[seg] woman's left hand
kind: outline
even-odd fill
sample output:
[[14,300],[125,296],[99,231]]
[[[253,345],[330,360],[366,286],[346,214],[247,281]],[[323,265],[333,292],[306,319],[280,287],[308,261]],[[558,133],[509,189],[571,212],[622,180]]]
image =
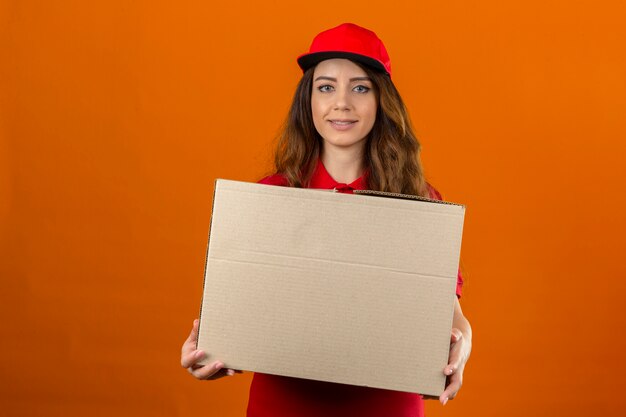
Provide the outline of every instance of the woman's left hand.
[[462,386],[464,369],[470,355],[472,342],[472,332],[469,323],[462,312],[457,298],[456,302],[453,323],[453,327],[451,331],[449,362],[443,371],[447,378],[447,385],[444,391],[438,399],[444,406],[449,399],[453,399]]

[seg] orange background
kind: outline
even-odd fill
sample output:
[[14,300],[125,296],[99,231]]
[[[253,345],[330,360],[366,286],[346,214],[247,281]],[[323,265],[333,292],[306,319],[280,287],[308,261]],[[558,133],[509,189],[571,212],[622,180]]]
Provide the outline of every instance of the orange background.
[[445,407],[429,401],[427,416],[623,415],[626,411],[624,281],[626,144],[626,10],[620,1],[473,1],[364,3],[324,1],[296,4],[286,1],[236,3],[196,1],[79,1],[47,2],[0,1],[0,408],[6,416],[243,416],[251,373],[216,382],[196,382],[179,365],[180,347],[199,311],[213,181],[216,177],[254,181],[270,171],[273,139],[286,112],[300,73],[294,61],[318,31],[349,20],[374,29],[385,42],[392,58],[395,82],[406,101],[424,148],[423,159],[429,180],[450,200],[468,205],[462,257],[466,280],[462,305],[474,328],[474,349],[459,397]]

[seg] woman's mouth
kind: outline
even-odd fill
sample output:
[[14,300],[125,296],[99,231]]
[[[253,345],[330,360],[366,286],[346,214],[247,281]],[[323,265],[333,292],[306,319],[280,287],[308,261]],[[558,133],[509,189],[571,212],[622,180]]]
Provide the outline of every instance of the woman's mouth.
[[351,128],[357,121],[355,120],[331,120],[329,121],[332,127],[337,130],[346,130]]

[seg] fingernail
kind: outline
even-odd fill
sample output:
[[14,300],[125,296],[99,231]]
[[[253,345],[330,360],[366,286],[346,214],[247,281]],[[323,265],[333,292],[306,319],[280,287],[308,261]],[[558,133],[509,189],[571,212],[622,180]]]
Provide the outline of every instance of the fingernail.
[[220,362],[216,362],[215,367],[215,369],[221,369],[224,365],[224,364]]
[[443,406],[445,406],[448,401],[448,397],[445,397],[442,403]]
[[235,373],[235,371],[231,369],[230,368],[227,372],[228,376],[233,376]]
[[196,358],[198,358],[202,357],[203,353],[201,350],[197,350],[194,354],[195,359]]

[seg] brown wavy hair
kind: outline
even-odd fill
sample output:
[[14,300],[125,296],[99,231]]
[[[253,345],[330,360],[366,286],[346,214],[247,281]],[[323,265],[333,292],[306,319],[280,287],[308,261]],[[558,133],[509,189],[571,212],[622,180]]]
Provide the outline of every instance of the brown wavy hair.
[[[413,131],[406,107],[393,83],[387,75],[354,62],[364,70],[372,81],[377,99],[377,113],[375,123],[366,140],[364,165],[368,172],[368,189],[423,196],[429,196],[420,159],[420,145]],[[286,178],[288,185],[294,187],[306,187],[310,180],[323,146],[323,140],[315,128],[312,116],[311,99],[314,68],[309,68],[303,75],[296,89],[289,112],[279,135],[275,156],[275,170]]]

